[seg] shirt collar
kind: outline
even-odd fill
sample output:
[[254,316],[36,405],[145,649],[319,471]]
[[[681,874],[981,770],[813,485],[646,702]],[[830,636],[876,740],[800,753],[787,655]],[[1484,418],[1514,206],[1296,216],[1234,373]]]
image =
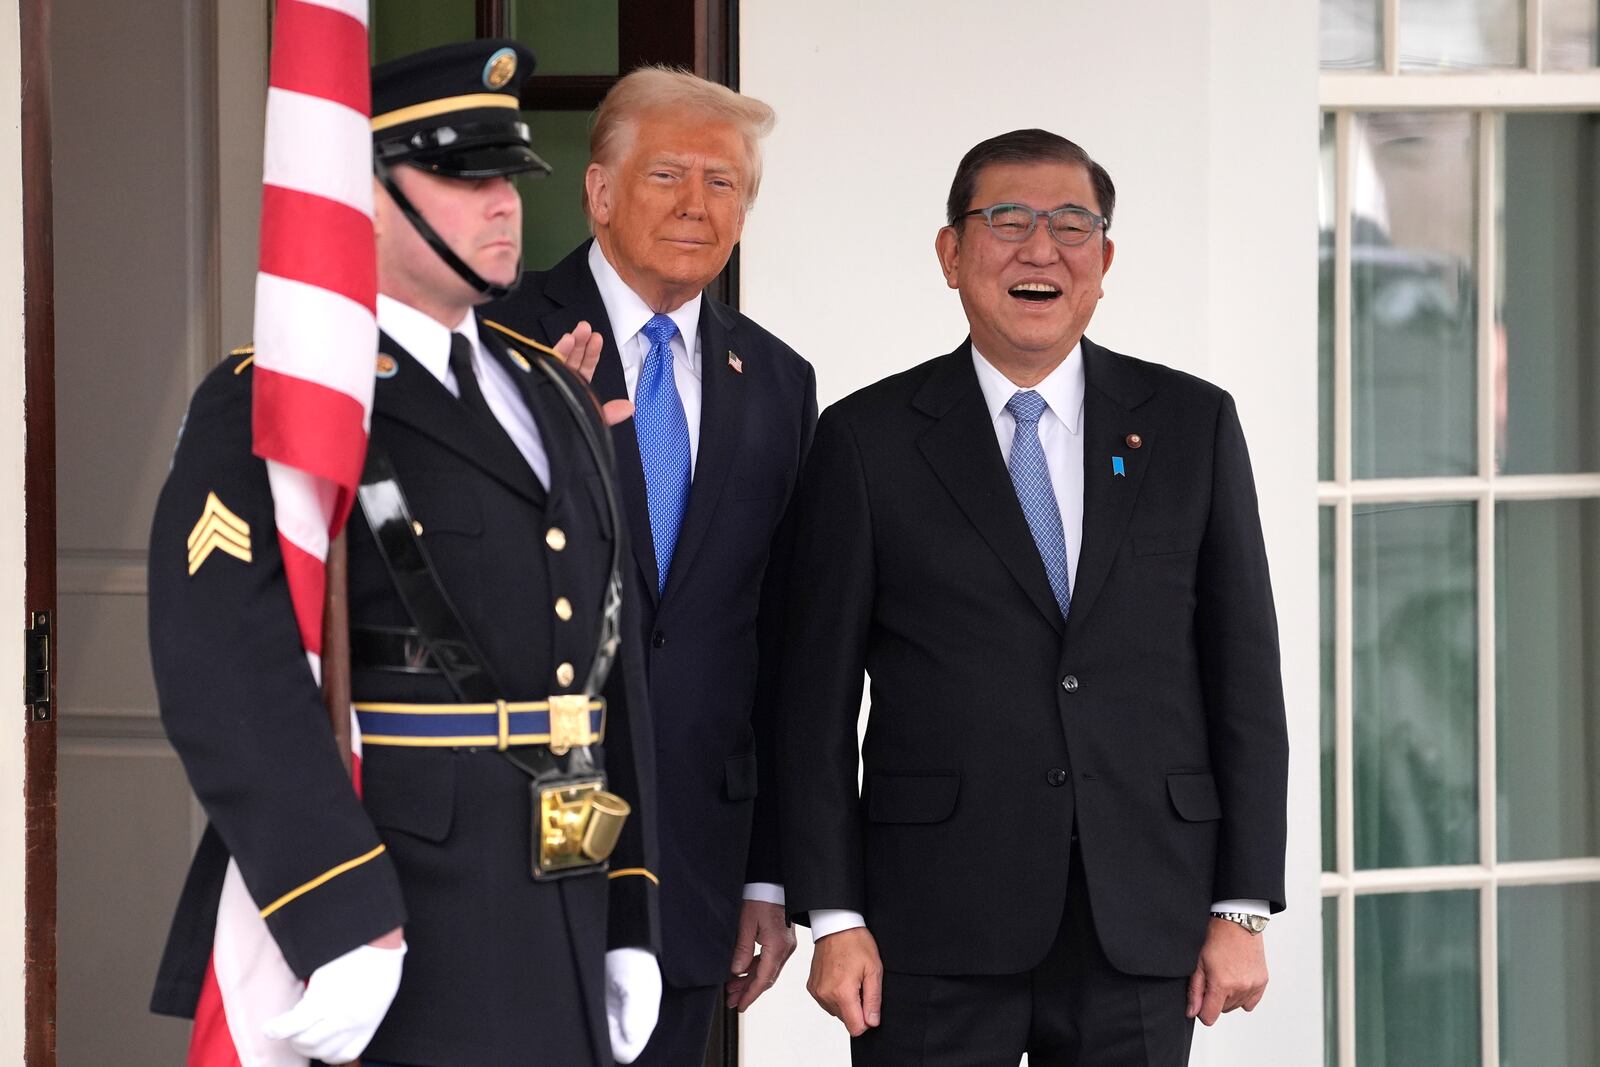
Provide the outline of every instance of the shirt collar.
[[[1044,399],[1050,410],[1067,429],[1075,435],[1080,432],[1086,383],[1081,344],[1076,344],[1064,360],[1044,379],[1031,388]],[[972,345],[974,367],[992,421],[997,420],[1019,387],[996,368]]]
[[[642,362],[643,354],[632,342],[655,313],[624,281],[602,251],[600,242],[592,241],[588,256],[589,267],[597,285],[614,334],[614,341],[625,369]],[[703,294],[699,293],[676,309],[667,313],[677,326],[692,368],[698,371],[697,333]]]
[[452,333],[461,333],[471,342],[475,352],[480,344],[476,316],[470,310],[463,321],[452,330],[418,309],[380,293],[377,304],[377,315],[380,328],[442,383],[446,383],[449,370],[448,362]]

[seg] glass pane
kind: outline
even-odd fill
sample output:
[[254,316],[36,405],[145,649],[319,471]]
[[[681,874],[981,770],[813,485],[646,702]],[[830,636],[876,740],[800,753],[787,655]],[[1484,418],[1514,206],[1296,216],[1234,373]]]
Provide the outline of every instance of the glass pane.
[[1600,472],[1600,317],[1595,314],[1595,299],[1600,290],[1600,114],[1524,114],[1505,116],[1501,273],[1503,311],[1498,331],[1504,395],[1496,415],[1496,454],[1500,470],[1510,473]]
[[1320,507],[1319,514],[1321,676],[1321,760],[1322,870],[1336,870],[1335,777],[1337,769],[1335,758],[1335,591],[1334,585],[1335,513],[1332,507]]
[[1382,7],[1380,0],[1321,0],[1321,67],[1326,70],[1370,69],[1381,66]]
[[1496,505],[1496,680],[1498,856],[1503,861],[1600,856],[1600,654],[1600,499],[1502,502]]
[[1543,50],[1542,62],[1545,70],[1576,70],[1595,66],[1600,58],[1600,5],[1593,0],[1542,0]]
[[1600,883],[1578,885],[1507,887],[1499,891],[1499,962],[1501,1067],[1545,1067],[1555,1065],[1595,1063],[1600,1044]]
[[1403,0],[1399,5],[1399,57],[1401,70],[1422,72],[1465,71],[1522,66],[1522,0]]
[[511,0],[509,34],[532,48],[538,57],[537,75],[586,75],[618,73],[618,0],[585,0],[580,4],[568,0]]
[[1472,116],[1465,113],[1381,113],[1361,116],[1356,128],[1352,237],[1353,461],[1356,478],[1475,473],[1476,409],[1476,140]]
[[473,39],[475,33],[475,0],[371,0],[369,7],[369,36],[375,63],[437,45]]
[[1324,897],[1322,901],[1322,924],[1323,930],[1322,947],[1323,969],[1324,1044],[1325,1051],[1324,1067],[1337,1067],[1339,1057],[1338,1032],[1338,897]]
[[555,111],[551,112],[524,112],[537,153],[551,165],[554,173],[542,178],[524,177],[517,182],[524,204],[524,264],[527,269],[544,270],[556,264],[590,235],[581,206],[584,176],[589,157],[588,142],[588,112]]
[[1354,511],[1354,618],[1355,864],[1362,869],[1477,862],[1477,804],[1475,507],[1471,503],[1360,505]]
[[1324,481],[1334,478],[1333,450],[1334,434],[1334,263],[1336,196],[1336,155],[1335,116],[1330,113],[1323,116],[1321,125],[1319,183],[1319,335],[1318,364],[1319,376],[1318,477]]
[[1459,1067],[1480,1063],[1478,894],[1475,890],[1358,896],[1356,900],[1356,1061],[1363,1067]]

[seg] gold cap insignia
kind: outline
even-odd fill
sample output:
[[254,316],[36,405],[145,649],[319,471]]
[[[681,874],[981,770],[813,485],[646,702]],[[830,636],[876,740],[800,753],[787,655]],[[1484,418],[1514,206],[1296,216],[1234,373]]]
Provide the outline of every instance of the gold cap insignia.
[[208,494],[201,517],[187,537],[188,573],[193,576],[214,551],[219,550],[245,563],[252,563],[252,556],[249,524],[242,520],[222,503],[215,493]]
[[499,90],[510,82],[516,71],[517,62],[515,50],[508,48],[502,48],[492,55],[485,66],[482,80],[486,87],[493,90]]
[[376,357],[375,372],[377,377],[383,379],[393,378],[398,373],[398,363],[393,357],[385,353],[381,353]]

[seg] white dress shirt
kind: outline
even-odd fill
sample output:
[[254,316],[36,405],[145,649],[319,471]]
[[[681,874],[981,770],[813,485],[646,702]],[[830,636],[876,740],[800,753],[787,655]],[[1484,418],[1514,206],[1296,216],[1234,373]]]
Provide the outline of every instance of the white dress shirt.
[[473,370],[489,408],[544,487],[551,485],[549,460],[536,422],[508,370],[487,352],[480,337],[476,315],[471,311],[452,331],[418,309],[379,293],[377,315],[380,328],[433,375],[453,395],[459,398],[460,389],[449,363],[451,333],[461,333],[471,342]]
[[[1069,584],[1074,591],[1082,538],[1084,463],[1083,419],[1086,384],[1081,345],[1077,345],[1049,375],[1031,388],[1045,400],[1047,407],[1040,417],[1038,432],[1061,518],[1066,545]],[[973,366],[992,422],[1003,463],[1008,461],[1017,423],[1005,406],[1020,388],[986,360],[974,345],[972,349]],[[809,913],[814,940],[848,929],[866,925],[862,914],[848,909],[819,909]],[[1229,900],[1213,903],[1211,910],[1245,912],[1265,916],[1271,914],[1266,900]]]
[[[623,370],[627,394],[630,400],[634,399],[643,362],[652,343],[641,331],[656,312],[626,284],[604,255],[597,240],[590,247],[588,262],[606,310]],[[690,446],[691,479],[697,459],[702,404],[701,385],[702,356],[698,327],[703,294],[698,294],[667,314],[678,327],[678,334],[672,338],[674,381],[686,416]]]
[[[628,285],[606,258],[597,239],[591,245],[587,261],[605,308],[624,373],[628,399],[634,399],[642,366],[652,343],[641,331],[656,312]],[[685,412],[690,444],[691,480],[697,460],[702,404],[702,348],[698,330],[703,294],[699,294],[667,314],[679,328],[672,341],[674,381]],[[782,905],[786,902],[783,886],[771,883],[748,883],[744,888],[743,899]]]

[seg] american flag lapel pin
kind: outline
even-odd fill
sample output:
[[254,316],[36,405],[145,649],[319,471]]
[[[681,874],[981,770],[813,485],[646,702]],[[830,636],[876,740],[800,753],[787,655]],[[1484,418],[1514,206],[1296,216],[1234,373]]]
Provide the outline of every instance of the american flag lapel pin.
[[730,349],[727,354],[728,365],[736,373],[743,374],[743,369],[742,360]]

